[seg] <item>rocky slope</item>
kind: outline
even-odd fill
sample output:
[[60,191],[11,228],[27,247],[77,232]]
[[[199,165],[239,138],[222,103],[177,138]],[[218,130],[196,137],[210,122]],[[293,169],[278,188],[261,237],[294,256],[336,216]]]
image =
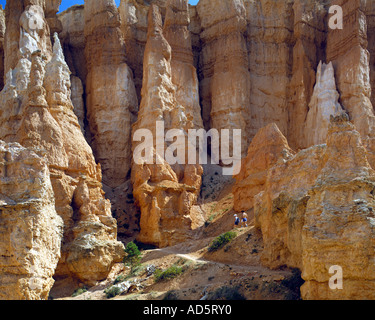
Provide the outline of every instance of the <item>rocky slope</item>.
[[[375,161],[374,105],[375,79],[375,2],[356,0],[258,0],[200,0],[197,6],[190,6],[187,0],[122,0],[118,9],[113,0],[86,0],[84,5],[74,6],[57,15],[60,0],[8,0],[5,9],[0,11],[0,89],[0,225],[2,237],[0,250],[0,298],[39,299],[63,295],[79,285],[93,286],[107,277],[113,265],[123,259],[124,244],[132,239],[161,247],[208,239],[210,230],[225,231],[233,225],[229,213],[247,210],[262,238],[262,249],[256,263],[259,268],[299,268],[305,281],[301,296],[306,299],[373,298],[372,208]],[[219,156],[214,153],[214,141],[209,141],[208,156],[221,160],[219,165],[189,163],[188,146],[203,151],[188,135],[190,130],[241,129],[241,141],[227,140],[241,146],[241,154],[231,155],[243,161],[238,175],[226,177],[221,174],[227,158],[222,138]],[[344,270],[345,291],[329,290],[330,265],[340,265]],[[343,10],[344,29],[331,29],[329,7],[338,4]],[[233,210],[211,204],[224,195],[233,197]],[[238,241],[231,247],[239,253],[241,246]],[[234,255],[238,259],[253,264],[253,260]],[[158,139],[157,133],[168,136],[166,141]],[[146,131],[154,136],[147,140]],[[233,182],[232,191],[225,189]]]

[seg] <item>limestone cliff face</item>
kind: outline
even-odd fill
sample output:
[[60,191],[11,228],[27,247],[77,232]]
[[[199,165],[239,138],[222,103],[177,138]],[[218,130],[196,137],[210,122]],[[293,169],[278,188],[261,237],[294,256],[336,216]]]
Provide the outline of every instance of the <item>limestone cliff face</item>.
[[[264,241],[262,263],[275,269],[283,265],[300,268],[306,281],[303,291],[304,298],[372,297],[372,269],[368,257],[372,255],[372,189],[375,164],[375,1],[345,0],[316,1],[302,0],[200,0],[197,6],[189,6],[187,0],[122,0],[118,9],[113,0],[88,0],[57,15],[61,0],[7,0],[5,11],[0,10],[0,137],[0,221],[6,252],[0,258],[0,297],[14,289],[16,297],[28,299],[46,298],[55,278],[57,285],[68,279],[89,284],[105,278],[113,264],[122,258],[123,246],[117,239],[117,234],[160,246],[165,246],[188,240],[194,231],[204,223],[198,202],[202,185],[203,168],[199,165],[187,164],[183,155],[173,165],[164,160],[165,154],[174,159],[174,151],[187,149],[189,129],[241,129],[242,143],[242,167],[233,189],[235,210],[253,210]],[[346,295],[335,295],[320,288],[327,287],[327,264],[337,263],[348,269]],[[143,129],[148,129],[154,136],[144,155],[154,161],[137,161],[133,156],[143,142],[132,138]],[[328,9],[333,4],[341,5],[344,15],[344,28],[333,30],[328,26]],[[33,262],[13,258],[19,255],[27,257],[33,253],[34,230],[42,236],[35,242],[38,249],[50,235],[55,245],[40,249]],[[179,139],[159,145],[155,139],[157,130],[165,134],[171,129],[179,130]],[[36,180],[28,189],[36,197],[17,187],[17,179],[26,171]],[[14,241],[13,216],[18,218],[16,224],[24,243]],[[353,267],[347,266],[341,253],[346,248],[353,259]],[[23,216],[28,222],[33,234],[19,221]],[[40,290],[29,291],[34,280]],[[360,262],[364,265],[362,274],[358,273]],[[11,268],[18,270],[11,276]]]
[[344,14],[344,20],[351,26],[342,30],[337,29],[328,31],[327,47],[327,61],[332,61],[334,66],[338,90],[341,94],[340,97],[343,108],[348,111],[350,117],[357,129],[361,134],[368,152],[369,161],[373,166],[374,156],[374,111],[370,99],[371,94],[370,75],[370,55],[368,49],[366,8],[364,2],[360,1],[351,1],[344,0],[331,2],[341,6]]
[[[88,122],[87,134],[96,159],[102,166],[104,189],[113,204],[113,212],[121,221],[120,225],[128,225],[132,231],[137,228],[135,217],[135,209],[133,205],[129,205],[121,197],[128,197],[133,192],[130,183],[130,170],[132,158],[131,139],[132,126],[135,121],[138,110],[138,102],[133,77],[133,73],[126,62],[126,55],[124,39],[122,34],[119,14],[114,1],[93,1],[85,1],[84,11],[85,57],[87,62],[86,95],[87,123]],[[121,233],[125,233],[130,231],[121,229]]]
[[[250,90],[250,77],[245,33],[247,24],[245,7],[242,0],[231,1],[219,0],[212,1],[202,0],[197,4],[197,12],[200,19],[202,31],[200,35],[202,43],[200,58],[200,71],[201,78],[200,85],[202,105],[202,114],[205,128],[228,129],[243,129],[242,134],[243,146],[248,147],[247,122],[249,118]],[[242,151],[246,155],[246,150]]]
[[250,145],[247,153],[247,157],[243,160],[240,173],[235,176],[236,182],[233,188],[234,200],[234,209],[237,211],[245,211],[254,208],[254,202],[255,196],[264,190],[266,182],[268,171],[271,168],[281,159],[286,160],[291,157],[294,153],[290,148],[286,139],[275,124],[271,124],[258,131],[257,135],[253,139]]
[[[54,207],[64,223],[64,232],[62,240],[59,264],[51,272],[55,279],[71,278],[91,284],[98,280],[105,278],[114,262],[120,261],[123,255],[123,245],[117,241],[117,222],[112,218],[109,201],[103,197],[100,166],[96,164],[92,151],[82,134],[71,100],[71,92],[70,71],[65,61],[62,48],[56,33],[54,37],[53,51],[48,33],[42,38],[32,38],[28,31],[21,28],[21,37],[19,51],[19,60],[14,70],[10,69],[7,74],[5,88],[0,94],[2,103],[1,123],[5,124],[0,137],[6,141],[16,141],[45,159],[48,166],[54,197]],[[46,298],[48,291],[32,298]],[[89,264],[91,272],[86,272]]]
[[289,18],[293,16],[293,3],[289,1],[281,1],[275,2],[267,0],[260,1],[245,1],[248,20],[247,32],[248,38],[247,42],[249,59],[251,89],[250,90],[250,113],[249,132],[251,137],[255,136],[256,132],[269,123],[275,123],[283,134],[287,136],[288,130],[288,117],[286,107],[286,95],[290,71],[292,62],[291,49],[293,20]]
[[39,156],[34,152],[16,143],[8,144],[0,140],[0,258],[0,300],[9,299],[15,300],[46,299],[54,283],[53,275],[61,255],[61,242],[63,234],[63,221],[55,209],[55,200],[46,159]]
[[[362,143],[360,135],[345,115],[332,118],[327,140],[327,147],[323,158],[324,166],[314,185],[309,192],[309,200],[306,207],[305,218],[302,234],[302,263],[303,277],[306,281],[302,288],[302,295],[304,299],[374,299],[374,266],[373,262],[374,250],[372,244],[374,240],[374,216],[373,211],[374,201],[372,193],[375,185],[375,171],[370,167],[366,155],[366,150]],[[340,266],[343,271],[344,290],[331,290],[328,283],[331,276],[329,268],[332,266]]]
[[[372,191],[374,187],[374,170],[370,167],[360,135],[349,121],[346,113],[336,116],[331,116],[326,145],[315,146],[299,152],[287,161],[281,161],[269,169],[265,189],[255,197],[255,213],[258,226],[261,230],[264,242],[264,249],[261,262],[274,269],[284,265],[301,268],[305,283],[302,287],[302,298],[307,299],[373,299],[374,292],[373,265],[371,261],[373,254],[372,242],[373,234],[373,202]],[[331,266],[339,266],[344,272],[344,290],[331,290],[328,284],[332,274],[330,270]]]
[[86,102],[88,119],[91,136],[91,142],[96,158],[102,166],[103,174],[103,182],[114,189],[125,182],[129,173],[131,162],[131,127],[138,109],[138,104],[134,85],[132,72],[125,62],[125,50],[123,37],[120,31],[120,20],[114,1],[86,1],[84,9],[86,46],[85,53],[88,70],[86,85]]

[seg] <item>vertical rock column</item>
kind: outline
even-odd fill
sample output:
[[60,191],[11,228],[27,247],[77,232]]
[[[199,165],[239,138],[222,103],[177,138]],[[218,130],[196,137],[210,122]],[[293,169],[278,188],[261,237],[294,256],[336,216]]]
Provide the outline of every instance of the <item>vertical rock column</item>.
[[62,255],[55,276],[56,281],[69,278],[83,282],[90,285],[106,277],[114,262],[120,261],[123,254],[123,245],[117,241],[117,225],[111,214],[110,203],[102,195],[100,165],[96,164],[91,149],[84,138],[82,133],[70,99],[70,71],[64,59],[63,52],[56,33],[52,58],[48,63],[39,51],[33,53],[31,64],[30,79],[27,91],[27,103],[24,109],[20,128],[17,133],[17,140],[25,146],[39,150],[45,153],[51,173],[51,180],[55,195],[55,204],[57,212],[64,219],[64,236],[62,244]]
[[327,50],[327,63],[332,61],[335,71],[338,91],[340,92],[340,97],[342,106],[348,113],[350,118],[361,135],[365,146],[368,152],[368,159],[371,165],[375,167],[375,119],[373,107],[370,100],[371,91],[370,80],[370,57],[368,49],[367,26],[366,16],[364,12],[365,8],[365,3],[361,1],[336,0],[331,3],[342,6],[344,16],[343,20],[344,26],[343,30],[337,29],[328,31]]
[[[309,199],[307,203],[302,234],[302,252],[303,271],[302,276],[305,282],[301,289],[302,298],[309,299],[329,300],[336,299],[375,299],[375,267],[374,263],[375,221],[373,210],[375,204],[373,196],[375,185],[375,172],[370,166],[366,157],[366,151],[361,141],[361,136],[349,121],[347,115],[344,114],[340,116],[332,117],[327,139],[327,148],[323,158],[325,162],[323,169],[308,194]],[[338,267],[342,270],[343,290],[332,290],[329,285],[330,279],[333,276],[331,266],[337,275]]]
[[[327,14],[327,10],[321,1],[296,0],[293,5],[294,19],[294,39],[295,43],[292,51],[293,58],[292,73],[289,85],[288,118],[288,141],[293,149],[300,149],[309,146],[304,139],[304,128],[303,124],[307,115],[309,102],[313,93],[313,88],[315,81],[315,71],[319,61],[324,59],[325,54],[324,49],[324,43],[326,40],[326,33],[324,20]],[[326,139],[325,132],[322,138]]]
[[368,31],[367,29],[368,45],[368,50],[370,54],[370,73],[371,95],[371,101],[374,108],[375,108],[375,4],[373,1],[369,1],[365,4],[367,5],[365,13],[367,18],[367,25]]
[[168,0],[166,5],[167,9],[163,32],[165,38],[171,47],[172,51],[171,65],[172,75],[172,81],[176,88],[176,100],[185,110],[186,115],[191,122],[193,122],[195,128],[202,128],[203,124],[201,116],[201,109],[199,99],[199,86],[197,72],[194,66],[194,58],[192,48],[191,34],[188,28],[190,22],[188,0]]
[[206,129],[213,128],[218,130],[225,129],[242,129],[242,154],[246,155],[248,144],[247,124],[249,117],[250,95],[250,78],[245,34],[246,30],[246,11],[242,0],[201,0],[196,7],[201,21],[202,31],[201,36],[202,44],[200,68],[200,84],[203,120]]
[[336,88],[335,78],[332,63],[326,64],[320,62],[318,66],[316,81],[313,94],[309,106],[309,111],[306,120],[305,125],[301,125],[304,129],[304,140],[307,147],[319,144],[325,144],[328,130],[330,121],[330,117],[340,114],[344,111],[338,101],[339,99],[339,95]]
[[86,103],[88,127],[86,131],[96,159],[101,165],[103,173],[103,188],[111,202],[114,215],[118,220],[119,232],[129,236],[138,229],[138,212],[133,203],[132,189],[130,181],[130,172],[132,156],[131,145],[131,132],[133,123],[136,119],[138,108],[138,101],[134,83],[132,70],[128,66],[126,62],[126,49],[122,33],[118,10],[113,0],[86,0],[84,8],[85,21],[84,30],[86,42],[85,51],[88,74],[86,80]]
[[23,113],[28,101],[28,96],[27,89],[29,84],[32,55],[35,51],[39,51],[45,58],[51,57],[52,51],[51,42],[49,36],[49,28],[45,18],[43,9],[44,1],[39,4],[27,5],[30,1],[11,1],[7,1],[6,12],[6,28],[4,48],[5,60],[5,84],[4,88],[1,92],[2,107],[0,111],[0,135],[3,140],[9,142],[18,142],[16,136],[19,129]]
[[73,76],[79,77],[81,81],[86,84],[87,70],[85,54],[85,44],[84,27],[85,23],[84,16],[84,5],[76,5],[61,13],[60,13],[58,17],[62,25],[62,31],[59,35],[63,44],[64,54],[67,63],[71,71]]
[[[158,5],[151,4],[148,16],[148,29],[147,42],[144,57],[144,67],[142,97],[138,119],[134,126],[134,133],[142,129],[149,129],[153,135],[150,147],[145,149],[146,155],[153,159],[153,164],[143,161],[134,162],[132,168],[132,178],[135,199],[141,210],[140,231],[138,238],[141,242],[149,243],[160,246],[168,246],[188,239],[190,231],[203,223],[200,214],[193,208],[200,190],[202,170],[201,165],[193,165],[177,164],[171,165],[164,160],[164,152],[167,144],[160,150],[156,144],[157,120],[164,124],[163,134],[166,130],[173,129],[181,130],[183,135],[180,139],[187,145],[185,136],[188,129],[193,127],[192,121],[187,118],[184,107],[179,104],[176,98],[176,89],[172,81],[171,66],[171,47],[163,36],[162,27],[162,19]],[[133,142],[133,150],[139,147],[139,143]]]
[[149,6],[142,1],[136,0],[121,0],[119,8],[119,12],[121,19],[121,29],[123,33],[127,49],[126,56],[128,64],[133,71],[134,75],[134,82],[139,102],[141,98],[141,93],[143,73],[143,59],[145,47],[147,39],[147,17]]
[[[64,222],[61,257],[54,276],[57,281],[67,279],[92,284],[105,278],[114,263],[120,261],[123,256],[123,245],[117,241],[117,229],[116,220],[112,218],[110,202],[103,197],[100,165],[96,164],[92,150],[85,140],[82,133],[70,98],[71,94],[70,71],[65,61],[62,49],[56,33],[54,37],[54,46],[52,51],[49,31],[42,7],[27,6],[21,15],[17,50],[19,59],[14,70],[10,68],[7,74],[5,87],[0,94],[1,104],[0,120],[2,124],[8,124],[5,130],[1,130],[0,138],[8,142],[18,142],[46,159],[49,169],[50,177],[55,197],[55,209]],[[29,28],[35,16],[40,19],[37,29]],[[13,34],[9,33],[6,38],[12,43]],[[42,33],[35,32],[40,29]]]
[[46,5],[44,0],[9,0],[5,8],[5,15],[7,23],[7,29],[4,40],[5,62],[5,75],[10,69],[14,69],[18,63],[19,57],[18,53],[20,49],[24,48],[29,55],[32,53],[29,49],[34,48],[37,42],[38,46],[49,59],[52,51],[51,42],[49,38],[50,30],[48,24],[46,23],[44,11]]
[[131,164],[131,127],[134,121],[138,108],[137,98],[134,85],[132,72],[125,62],[125,44],[121,33],[119,15],[114,0],[86,0],[84,9],[85,25],[84,29],[86,41],[85,53],[88,69],[86,85],[86,103],[89,128],[91,135],[91,143],[97,161],[101,164],[103,172],[103,183],[112,189],[118,187],[127,181]]
[[62,41],[65,59],[71,72],[71,90],[72,94],[71,97],[74,107],[74,111],[77,116],[78,117],[82,132],[86,135],[85,124],[86,126],[86,111],[84,99],[85,86],[87,73],[86,61],[84,51],[85,47],[84,24],[84,5],[78,6],[76,5],[61,13],[58,18],[63,30],[59,35]]
[[259,0],[261,1],[245,1],[248,21],[247,31],[248,35],[247,43],[249,55],[250,75],[251,86],[250,91],[250,118],[248,129],[250,139],[255,136],[258,130],[270,123],[275,123],[284,135],[288,137],[288,117],[287,106],[288,88],[293,61],[292,57],[293,37],[293,2],[287,1]]
[[2,90],[4,86],[4,75],[5,77],[4,70],[4,40],[6,24],[5,19],[5,12],[0,6],[0,90]]

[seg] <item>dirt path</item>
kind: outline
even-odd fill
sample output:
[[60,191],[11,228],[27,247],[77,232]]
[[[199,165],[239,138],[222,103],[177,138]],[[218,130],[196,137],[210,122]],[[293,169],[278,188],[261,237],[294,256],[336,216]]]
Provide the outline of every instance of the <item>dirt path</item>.
[[[235,263],[227,262],[223,262],[215,260],[211,260],[206,258],[202,258],[201,254],[204,249],[199,250],[198,252],[186,253],[181,253],[179,248],[173,247],[165,247],[167,248],[155,249],[152,250],[148,253],[152,254],[159,253],[156,255],[160,258],[168,256],[171,260],[174,257],[185,259],[190,261],[204,265],[207,264],[215,265],[221,268],[228,268],[238,272],[257,273],[266,275],[267,274],[274,274],[274,271],[262,266],[261,264],[253,265],[240,264],[236,262]],[[289,271],[278,270],[276,274],[284,275],[288,275]]]
[[[228,186],[216,200],[209,201],[202,207],[206,213],[207,225],[198,233],[184,243],[164,248],[148,250],[142,252],[141,266],[134,272],[122,264],[115,265],[108,278],[83,294],[74,298],[70,297],[63,298],[79,300],[83,299],[102,300],[108,299],[104,291],[115,284],[115,279],[121,278],[142,284],[137,292],[128,293],[112,298],[118,300],[154,300],[167,299],[198,300],[203,297],[213,299],[228,299],[228,296],[239,294],[247,299],[284,299],[289,296],[293,296],[294,292],[282,285],[283,280],[292,276],[291,270],[271,270],[262,266],[260,259],[263,248],[262,238],[254,227],[254,222],[250,212],[249,227],[235,229],[237,236],[229,243],[215,252],[209,252],[208,248],[216,237],[233,228],[233,197]],[[172,266],[183,267],[183,272],[174,278],[163,281],[155,281],[155,276],[147,274],[147,268],[151,266],[162,271],[166,271]]]
[[[238,236],[228,246],[226,251],[225,247],[213,254],[207,252],[208,247],[214,238],[207,238],[196,240],[170,247],[143,251],[142,266],[139,271],[132,275],[129,269],[124,267],[119,264],[105,282],[101,283],[76,298],[69,297],[65,298],[79,300],[83,299],[100,300],[107,300],[104,290],[112,286],[114,280],[120,276],[125,276],[130,281],[135,281],[142,284],[142,289],[138,292],[114,297],[115,300],[125,300],[129,299],[144,300],[174,299],[195,300],[210,298],[223,288],[230,288],[222,294],[231,294],[240,292],[246,299],[283,299],[288,293],[285,288],[281,286],[281,281],[292,274],[287,270],[270,270],[261,265],[257,254],[251,258],[243,259],[238,252],[242,252],[244,244],[249,247],[244,251],[248,257],[249,249],[256,244],[257,238],[248,236],[252,233],[252,228],[237,230]],[[167,281],[155,282],[153,276],[146,276],[145,271],[149,265],[154,265],[156,269],[166,270],[173,265],[183,266],[185,271],[177,277]]]

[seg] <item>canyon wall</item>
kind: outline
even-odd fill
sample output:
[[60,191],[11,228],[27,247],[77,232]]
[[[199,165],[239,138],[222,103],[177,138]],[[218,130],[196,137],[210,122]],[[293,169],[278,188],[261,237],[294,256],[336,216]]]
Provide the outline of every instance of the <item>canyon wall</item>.
[[[373,209],[374,203],[373,192],[375,185],[375,171],[370,167],[366,155],[366,150],[362,143],[360,134],[356,131],[354,125],[348,121],[348,116],[336,116],[332,119],[327,138],[327,148],[323,158],[324,165],[315,183],[309,192],[309,199],[306,206],[304,224],[302,232],[302,276],[306,281],[301,290],[304,299],[375,299],[373,268],[374,244],[374,218]],[[343,274],[343,290],[332,290],[329,285],[332,266],[342,268]]]
[[[301,289],[303,299],[373,299],[374,295],[372,271],[373,241],[373,207],[374,171],[370,166],[366,156],[366,150],[362,143],[361,136],[349,119],[346,113],[331,117],[326,143],[303,150],[285,161],[280,161],[269,169],[264,190],[255,197],[255,207],[256,225],[262,232],[264,248],[261,259],[264,264],[272,268],[278,268],[284,265],[301,269],[305,282]],[[331,290],[329,284],[332,275],[331,267],[340,267],[343,272],[344,290]]]
[[[104,17],[104,11],[113,16],[110,28],[112,36],[101,43],[116,53],[109,56],[90,47],[90,39],[100,39],[100,28],[94,33],[94,25],[90,17],[84,24],[80,18],[85,10],[82,6],[76,6],[59,15],[63,25],[64,46],[69,66],[79,65],[73,74],[81,79],[86,100],[83,112],[79,102],[76,112],[84,126],[87,139],[93,147],[96,158],[103,167],[104,189],[112,204],[114,214],[124,235],[129,235],[137,229],[140,206],[135,206],[132,198],[133,186],[125,175],[129,170],[129,157],[122,159],[121,174],[113,156],[107,159],[107,142],[116,140],[116,153],[125,156],[119,140],[126,141],[131,123],[138,117],[137,106],[141,104],[145,70],[151,67],[144,64],[149,21],[147,17],[151,3],[158,6],[162,21],[162,35],[171,47],[171,80],[176,89],[175,97],[186,113],[195,128],[242,129],[242,157],[245,158],[247,149],[257,132],[273,122],[285,136],[292,149],[299,150],[325,141],[330,115],[345,109],[364,139],[370,164],[373,158],[372,110],[370,89],[373,84],[373,41],[371,31],[373,27],[373,4],[354,1],[335,2],[298,0],[273,2],[268,0],[254,1],[249,0],[217,1],[202,0],[194,7],[181,2],[176,3],[160,0],[149,2],[138,0],[122,0],[117,11],[112,4],[101,11],[100,6],[95,9],[98,15],[94,23],[103,26],[109,23]],[[131,120],[123,125],[122,138],[101,133],[99,124],[109,113],[101,115],[97,114],[107,103],[93,107],[90,90],[99,86],[87,83],[87,71],[91,68],[98,68],[101,60],[105,64],[126,64],[133,74],[131,84],[123,92],[126,97]],[[332,30],[328,27],[329,7],[334,4],[343,5],[346,27],[342,30]],[[347,85],[343,75],[348,71],[353,79],[364,79],[358,85]],[[107,176],[115,176],[118,180],[114,185]],[[133,83],[138,102],[133,97]],[[250,206],[242,206],[238,202],[238,208],[245,209]],[[353,60],[358,54],[361,58],[358,62]],[[253,198],[247,203],[253,206]],[[242,180],[243,173],[236,180]],[[325,91],[329,87],[330,96]],[[194,118],[193,114],[202,114]]]
[[372,94],[371,95],[371,101],[373,106],[375,106],[375,50],[375,3],[369,0],[366,4],[367,6],[365,10],[366,17],[367,23],[367,30],[368,46],[368,50],[370,54],[370,78],[371,90]]
[[[360,261],[370,252],[372,208],[370,193],[375,165],[374,103],[375,99],[375,5],[373,1],[347,0],[318,1],[302,0],[200,0],[197,6],[189,6],[187,0],[122,0],[118,9],[113,0],[88,0],[57,15],[60,0],[8,0],[5,10],[0,10],[0,136],[3,150],[16,150],[20,155],[12,179],[24,172],[41,171],[41,186],[35,183],[30,190],[45,192],[49,197],[36,196],[37,201],[30,204],[26,198],[31,195],[14,194],[15,183],[1,179],[1,213],[7,252],[0,266],[5,282],[0,284],[0,295],[6,295],[6,281],[17,283],[16,296],[26,298],[46,298],[54,280],[58,284],[69,280],[91,284],[106,277],[113,264],[123,258],[123,246],[116,237],[136,237],[139,241],[160,246],[165,246],[188,240],[205,222],[198,203],[204,171],[199,164],[187,164],[185,156],[175,157],[175,150],[187,150],[189,129],[241,129],[241,147],[242,167],[233,189],[236,210],[253,210],[265,244],[262,260],[265,265],[275,268],[285,265],[301,268],[305,281],[304,298],[318,298],[318,289],[327,282],[323,265],[335,262],[344,264],[339,253],[342,248],[335,239],[347,239],[340,220],[334,215],[344,194],[361,187],[365,192],[349,196],[342,215],[355,222],[349,228],[354,237],[356,225],[367,230],[367,235],[355,235],[361,249],[355,255],[352,243],[346,242],[355,262]],[[32,210],[33,228],[41,231],[41,243],[55,230],[54,246],[40,252],[40,259],[49,261],[45,274],[39,274],[39,257],[33,265],[21,259],[16,265],[13,258],[21,252],[27,256],[32,245],[13,247],[9,214],[19,210],[19,216],[26,216],[25,207]],[[334,4],[340,5],[344,13],[344,28],[334,30],[328,27],[329,7]],[[355,268],[346,276],[352,285],[347,297],[366,280],[372,281],[370,267],[360,276]],[[176,140],[171,139],[161,146],[156,133],[166,134],[172,128],[179,132]],[[28,283],[36,277],[41,289],[36,293],[29,290]],[[327,253],[327,261],[308,250],[308,246]],[[153,134],[152,140],[138,135],[146,128]],[[338,229],[330,241],[325,238],[333,227]],[[308,266],[310,259],[321,273],[314,273]],[[31,234],[25,229],[21,237],[30,240]],[[47,216],[53,218],[50,226],[43,226]],[[8,152],[5,151],[3,166],[8,167]],[[144,153],[134,160],[133,153],[142,149]],[[14,278],[9,276],[10,268],[17,268]],[[173,164],[165,161],[165,155],[175,160]],[[328,221],[319,220],[323,212]],[[61,220],[65,229],[60,236]],[[327,292],[324,298],[336,298]]]
[[100,163],[102,170],[104,188],[112,202],[115,216],[124,215],[123,212],[128,211],[125,203],[120,203],[120,195],[132,193],[129,188],[130,170],[132,157],[131,144],[131,135],[132,125],[135,121],[138,110],[138,102],[133,79],[133,72],[126,63],[125,47],[124,38],[122,34],[119,14],[114,1],[93,1],[85,1],[84,12],[85,56],[87,64],[86,91],[86,103],[89,141],[93,149],[96,161]]
[[332,61],[335,69],[335,73],[338,91],[340,92],[340,98],[343,108],[348,111],[350,117],[357,129],[361,134],[368,152],[368,158],[371,165],[374,165],[374,152],[375,148],[374,133],[374,111],[373,106],[370,100],[371,95],[370,74],[370,55],[368,49],[368,41],[367,37],[368,25],[367,18],[365,14],[366,8],[366,2],[360,1],[339,0],[331,2],[341,6],[344,14],[344,23],[347,25],[342,30],[338,29],[333,30],[329,28],[327,43],[327,61]]
[[[247,124],[250,99],[250,77],[245,33],[247,24],[245,7],[242,1],[227,1],[223,0],[207,1],[203,0],[198,3],[197,8],[202,30],[200,36],[202,45],[200,56],[200,86],[203,120],[206,129],[213,128],[220,129],[242,129],[242,140],[244,147],[248,146]],[[246,149],[242,153],[246,155]]]
[[[310,109],[309,104],[312,99],[314,83],[319,83],[315,76],[319,62],[325,60],[326,26],[325,20],[327,16],[327,9],[324,5],[324,1],[312,1],[300,0],[294,2],[293,8],[294,14],[294,20],[293,49],[292,53],[293,61],[288,89],[287,105],[288,115],[288,140],[291,146],[296,149],[301,149],[313,145],[305,134],[304,128],[301,124],[305,122],[308,113]],[[326,137],[326,131],[322,135],[324,140]]]
[[138,110],[138,104],[133,81],[133,73],[125,62],[125,49],[123,37],[121,33],[119,15],[114,1],[86,1],[84,8],[85,25],[84,29],[86,42],[85,51],[88,73],[86,83],[86,99],[87,115],[91,137],[91,141],[96,159],[101,165],[103,173],[103,182],[114,189],[125,182],[130,170],[131,158],[131,150],[127,147],[131,146],[131,127]]
[[[37,155],[45,159],[49,169],[49,175],[54,195],[54,206],[58,215],[64,223],[64,233],[61,241],[61,256],[55,269],[49,271],[57,282],[66,278],[90,284],[105,278],[114,263],[122,260],[123,254],[123,244],[117,241],[117,225],[111,214],[110,203],[103,196],[100,165],[96,164],[92,150],[84,138],[71,102],[71,92],[70,71],[65,61],[62,48],[57,34],[54,35],[53,50],[43,9],[39,5],[37,13],[41,12],[41,30],[47,31],[37,36],[21,28],[18,53],[18,61],[14,69],[10,68],[7,73],[5,87],[0,94],[2,109],[0,122],[3,129],[0,138],[7,142],[19,142],[22,146],[34,151]],[[19,20],[26,26],[30,25],[28,11],[33,8],[27,6],[23,14],[26,20]],[[35,295],[31,298],[46,298],[47,290]],[[9,1],[9,10],[13,8],[12,1]],[[8,35],[8,40],[13,35]]]
[[248,22],[247,27],[247,41],[250,76],[250,103],[249,107],[250,119],[248,122],[248,130],[250,138],[254,137],[258,130],[270,123],[275,123],[283,134],[287,137],[288,129],[287,90],[293,62],[292,50],[293,30],[293,2],[289,1],[280,1],[276,2],[268,0],[260,1],[245,1]]
[[[370,101],[374,99],[370,92],[374,82],[373,69],[373,3],[353,1],[314,2],[303,0],[273,2],[266,0],[257,2],[248,0],[224,1],[216,2],[201,0],[196,7],[189,6],[186,15],[179,14],[178,8],[169,9],[175,16],[175,21],[168,28],[179,28],[180,32],[165,32],[167,40],[173,48],[175,59],[197,68],[198,74],[199,92],[191,92],[195,112],[200,102],[204,128],[241,128],[243,132],[243,157],[257,131],[270,123],[275,123],[287,138],[292,148],[299,149],[310,146],[311,142],[307,141],[303,129],[316,81],[315,77],[319,62],[333,63],[338,88],[344,109],[349,112],[350,117],[372,119]],[[61,30],[60,35],[63,40],[66,58],[73,75],[81,80],[86,101],[87,117],[80,122],[91,129],[85,134],[96,153],[105,153],[98,147],[101,134],[96,134],[98,120],[92,119],[92,107],[90,87],[86,85],[89,68],[104,61],[108,65],[125,64],[130,68],[138,102],[131,96],[133,88],[125,89],[133,122],[135,121],[140,100],[143,77],[143,59],[147,37],[147,16],[150,3],[139,0],[122,0],[118,9],[114,3],[104,7],[99,6],[84,18],[85,6],[74,6],[58,16],[61,23],[52,22],[57,2],[42,3],[46,8],[46,17],[50,29]],[[357,69],[361,69],[366,78],[361,86],[365,109],[357,111],[355,106],[361,103],[353,103],[346,107],[354,87],[346,88],[341,76],[357,51],[362,58]],[[343,7],[348,27],[343,30],[331,30],[327,25],[328,9],[331,4],[338,4]],[[367,144],[372,149],[371,120],[360,120],[366,122],[357,124],[358,131],[369,137]],[[11,51],[18,46],[17,30],[10,21],[8,34],[15,33],[11,45],[6,38],[4,46]],[[170,5],[166,0],[151,1],[160,8],[162,20],[171,20],[167,16]],[[96,52],[90,43],[93,39],[102,41],[102,45],[117,53]],[[104,170],[103,178],[106,182],[108,169],[116,165],[106,165],[112,160],[96,155]],[[105,40],[100,40],[100,27],[109,26],[112,36]],[[5,13],[11,9],[20,17],[24,4],[10,4]],[[5,60],[5,72],[18,61],[13,55]],[[123,176],[129,167],[125,166],[118,182],[124,180]],[[105,13],[115,16],[110,22],[104,17]],[[177,73],[181,70],[175,66],[172,77]],[[90,0],[86,5],[86,12],[90,11]],[[192,68],[192,82],[197,78]],[[86,117],[79,106],[80,117]],[[175,39],[169,38],[169,34],[175,34]],[[186,91],[178,96],[187,97]],[[360,116],[360,112],[365,112],[365,117]],[[175,83],[180,89],[182,85]],[[187,45],[188,50],[182,48]]]

